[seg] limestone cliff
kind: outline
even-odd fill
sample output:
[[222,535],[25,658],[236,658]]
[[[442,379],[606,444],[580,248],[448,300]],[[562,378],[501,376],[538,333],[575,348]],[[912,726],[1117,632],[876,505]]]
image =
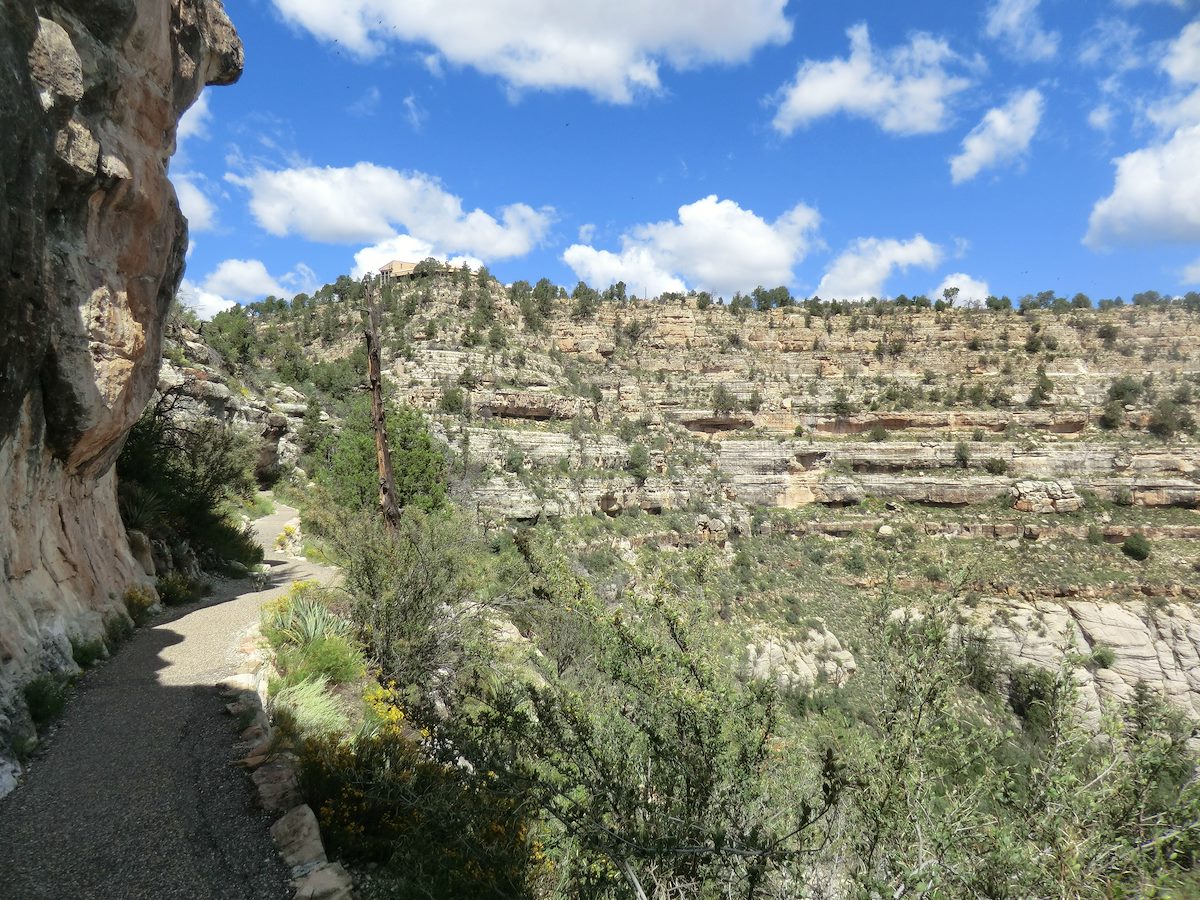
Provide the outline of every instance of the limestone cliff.
[[[4,176],[0,209],[0,488],[0,747],[30,732],[19,688],[38,671],[72,668],[71,640],[90,641],[102,636],[106,619],[124,614],[120,598],[126,587],[145,578],[129,551],[117,508],[112,466],[128,430],[137,419],[156,385],[165,315],[182,274],[188,232],[167,174],[179,119],[206,84],[231,84],[242,72],[243,48],[219,0],[0,0],[0,169]],[[0,762],[0,795],[11,780],[13,766]]]

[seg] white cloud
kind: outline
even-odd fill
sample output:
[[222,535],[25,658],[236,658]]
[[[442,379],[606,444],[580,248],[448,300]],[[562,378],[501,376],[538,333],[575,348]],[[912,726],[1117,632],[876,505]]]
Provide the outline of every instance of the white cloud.
[[485,263],[475,257],[463,256],[452,257],[427,242],[401,233],[357,252],[354,257],[355,266],[352,272],[353,277],[359,278],[368,273],[376,273],[382,266],[394,260],[417,262],[432,257],[459,267],[465,261],[472,269],[477,269]]
[[371,117],[377,112],[383,98],[382,91],[376,86],[371,86],[346,109],[350,114],[360,117]]
[[1200,83],[1200,18],[1185,27],[1180,34],[1171,44],[1160,66],[1175,82],[1183,84]]
[[985,169],[1006,165],[1021,159],[1027,151],[1040,123],[1044,108],[1044,97],[1036,88],[1014,95],[1005,106],[989,110],[978,125],[963,139],[961,152],[951,159],[951,172],[953,183],[959,184],[972,179]]
[[1104,18],[1097,21],[1086,33],[1078,54],[1079,61],[1085,65],[1101,67],[1118,73],[1130,71],[1148,64],[1147,52],[1138,45],[1142,30],[1122,18]]
[[464,211],[461,199],[447,192],[436,178],[420,173],[407,173],[363,162],[347,168],[308,167],[271,171],[261,169],[248,176],[227,174],[226,179],[250,191],[250,208],[258,224],[273,236],[298,234],[310,240],[333,243],[379,242],[395,237],[401,230],[446,252],[459,252],[491,260],[525,255],[543,239],[554,217],[552,208],[535,209],[521,202],[501,208],[498,219],[480,210]]
[[793,267],[803,260],[813,245],[820,222],[819,212],[801,202],[771,223],[734,202],[711,195],[679,209],[678,219],[635,226],[622,236],[620,252],[603,251],[581,243],[570,246],[561,257],[581,278],[602,286],[622,279],[641,295],[696,288],[728,296],[738,290],[748,290],[760,284],[772,286],[793,282]]
[[1200,124],[1178,129],[1166,142],[1131,152],[1115,160],[1116,170],[1115,183],[1111,194],[1096,203],[1091,214],[1085,243],[1096,249],[1116,243],[1133,243],[1157,240],[1200,241],[1200,145]]
[[959,292],[956,299],[956,305],[960,306],[977,307],[982,305],[990,294],[990,289],[988,283],[974,278],[964,273],[954,273],[946,276],[931,295],[931,299],[941,299],[944,295],[944,291],[949,288],[958,288]]
[[411,128],[417,132],[421,131],[429,114],[412,93],[404,98],[403,103],[406,118]]
[[949,67],[965,64],[943,40],[921,32],[912,36],[909,43],[882,54],[873,48],[865,23],[849,28],[850,56],[822,61],[804,61],[793,80],[780,89],[773,125],[777,131],[788,135],[822,117],[840,113],[869,119],[889,133],[904,135],[937,132],[946,127],[948,101],[972,84],[968,78],[948,72]]
[[199,286],[185,279],[181,284],[178,294],[179,301],[185,306],[195,311],[199,318],[203,320],[209,320],[219,312],[237,305],[235,301],[228,300],[217,294],[205,290]]
[[1022,59],[1033,61],[1046,61],[1056,56],[1061,38],[1058,33],[1044,30],[1038,8],[1041,0],[995,0],[988,10],[985,30],[988,37],[1005,43],[1013,54]]
[[222,262],[205,280],[202,286],[204,291],[233,300],[244,302],[259,300],[269,295],[280,297],[290,295],[277,279],[270,275],[264,263],[255,259],[247,260],[229,259]]
[[211,111],[209,107],[209,94],[206,89],[198,97],[195,102],[182,116],[177,127],[177,139],[179,143],[191,138],[206,138],[211,120]]
[[[1181,88],[1189,88],[1200,83],[1200,18],[1186,26],[1170,44],[1159,68],[1168,75],[1173,83]],[[1200,88],[1196,88],[1187,93],[1177,93],[1149,107],[1147,117],[1161,128],[1171,130],[1200,123]]]
[[294,270],[276,278],[271,275],[262,261],[255,259],[229,259],[222,262],[199,284],[186,279],[181,284],[179,298],[183,304],[195,310],[201,319],[209,319],[218,312],[238,304],[260,300],[269,295],[289,299],[299,292],[312,292],[319,284],[316,273],[304,263],[298,263]]
[[1104,103],[1090,110],[1087,120],[1089,125],[1093,128],[1099,131],[1105,132],[1109,131],[1112,126],[1115,115],[1115,112],[1109,104]]
[[882,296],[887,282],[896,271],[906,271],[913,266],[931,268],[937,265],[942,256],[942,249],[919,234],[906,242],[893,239],[860,238],[834,260],[818,286],[817,293],[827,299],[858,299]]
[[188,220],[190,233],[210,231],[216,226],[216,206],[196,183],[191,175],[177,174],[172,177],[181,210]]
[[1193,263],[1183,269],[1182,276],[1183,284],[1191,286],[1200,286],[1200,258]]
[[579,278],[592,284],[605,287],[618,281],[624,281],[633,295],[651,297],[667,292],[684,292],[688,289],[684,281],[665,267],[650,247],[636,245],[628,246],[618,254],[575,243],[567,249],[561,257]]
[[442,59],[500,77],[513,89],[581,89],[610,102],[627,103],[639,92],[660,90],[659,68],[664,64],[680,70],[711,63],[734,63],[746,60],[761,46],[787,42],[793,29],[784,15],[786,0],[579,0],[567,3],[558,0],[272,0],[284,19],[328,42],[337,42],[365,59],[380,55],[391,40],[433,47],[435,65]]

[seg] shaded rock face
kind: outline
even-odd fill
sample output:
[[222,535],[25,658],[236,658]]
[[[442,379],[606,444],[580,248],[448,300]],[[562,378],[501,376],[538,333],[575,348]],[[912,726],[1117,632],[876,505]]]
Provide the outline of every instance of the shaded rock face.
[[126,436],[156,386],[164,319],[181,277],[188,232],[167,174],[179,118],[206,84],[230,84],[242,72],[243,48],[219,0],[0,0],[0,171],[4,172],[0,210],[0,553],[4,571],[0,592],[0,737],[21,731],[24,714],[17,700],[20,685],[39,670],[70,667],[70,641],[98,638],[106,619],[121,614],[121,594],[147,575],[130,552],[117,510],[112,466]]

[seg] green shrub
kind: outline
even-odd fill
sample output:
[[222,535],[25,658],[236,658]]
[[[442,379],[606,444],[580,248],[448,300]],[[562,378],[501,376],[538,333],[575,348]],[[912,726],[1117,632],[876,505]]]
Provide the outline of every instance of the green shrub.
[[202,558],[216,566],[222,559],[233,559],[249,566],[261,561],[261,550],[234,520],[233,512],[243,502],[252,503],[256,486],[254,470],[259,455],[256,436],[204,417],[182,428],[175,405],[184,386],[166,392],[158,403],[148,409],[132,429],[117,462],[120,508],[127,527],[135,527],[156,539],[186,540],[196,547]]
[[1009,465],[1006,460],[998,458],[990,458],[985,461],[984,466],[985,470],[990,474],[995,475],[1003,475],[1008,473]]
[[1134,495],[1129,487],[1125,485],[1120,485],[1115,489],[1113,499],[1114,504],[1119,506],[1128,507],[1134,505]]
[[282,687],[272,698],[272,714],[277,724],[285,733],[301,739],[310,736],[335,735],[344,733],[349,728],[349,720],[337,699],[328,691],[329,681],[322,676]]
[[71,643],[73,660],[81,668],[89,668],[109,655],[104,640],[98,639],[87,641],[78,641],[73,639]]
[[885,442],[890,438],[890,434],[887,429],[881,426],[877,425],[868,432],[868,440],[872,442]]
[[1054,672],[1031,665],[1023,665],[1011,672],[1009,687],[1009,704],[1015,714],[1028,724],[1043,729],[1050,724],[1054,694],[1058,686]]
[[514,447],[507,451],[504,458],[503,465],[505,471],[516,474],[524,470],[524,453],[519,449]]
[[105,636],[104,641],[107,649],[110,654],[121,644],[125,642],[132,635],[134,626],[130,618],[122,614],[114,614],[105,620]]
[[442,396],[439,403],[440,409],[447,414],[460,415],[464,412],[466,405],[464,393],[462,389],[458,387],[452,387],[443,392]]
[[36,725],[41,726],[49,723],[60,717],[64,711],[70,696],[70,678],[61,674],[44,674],[36,677],[24,686],[23,693],[31,717]]
[[971,451],[968,444],[960,441],[955,445],[954,452],[954,459],[957,466],[961,468],[967,468],[971,459]]
[[860,548],[855,547],[845,559],[844,564],[846,571],[852,574],[861,574],[865,572],[867,568],[867,563]]
[[1100,545],[1104,543],[1104,530],[1098,526],[1093,525],[1088,527],[1087,534],[1087,542],[1092,545]]
[[347,860],[379,866],[370,877],[378,897],[427,897],[436,900],[521,898],[535,896],[531,881],[550,872],[543,847],[524,816],[521,797],[494,790],[488,774],[434,759],[404,732],[403,717],[381,723],[348,742],[333,736],[305,740],[300,751],[300,779],[305,798],[318,815],[323,837],[332,852]]
[[1124,541],[1121,548],[1124,554],[1133,559],[1139,561],[1145,561],[1151,554],[1151,542],[1140,532],[1133,532]]
[[140,585],[135,585],[128,588],[123,595],[123,600],[127,611],[135,626],[139,627],[149,622],[152,617],[153,610],[157,603],[157,599],[148,588]]
[[632,476],[640,481],[645,481],[649,474],[649,453],[646,447],[640,443],[633,443],[629,448],[626,469]]
[[159,577],[156,582],[156,586],[160,599],[164,605],[169,606],[183,605],[195,602],[206,596],[209,591],[209,585],[201,579],[189,576],[181,572],[175,571]]
[[1092,669],[1106,669],[1111,668],[1116,658],[1115,651],[1107,645],[1102,644],[1098,644],[1093,647],[1088,662],[1088,667]]

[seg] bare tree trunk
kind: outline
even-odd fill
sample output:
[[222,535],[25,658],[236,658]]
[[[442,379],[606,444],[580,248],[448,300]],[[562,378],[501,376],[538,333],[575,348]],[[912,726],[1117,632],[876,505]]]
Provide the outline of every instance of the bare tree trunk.
[[372,418],[375,437],[379,483],[380,507],[389,530],[395,532],[399,527],[400,510],[397,503],[392,463],[386,430],[385,410],[382,389],[381,356],[379,333],[379,316],[377,287],[372,280],[367,280],[365,287],[368,310],[368,326],[363,332],[367,347],[369,381],[372,394]]

